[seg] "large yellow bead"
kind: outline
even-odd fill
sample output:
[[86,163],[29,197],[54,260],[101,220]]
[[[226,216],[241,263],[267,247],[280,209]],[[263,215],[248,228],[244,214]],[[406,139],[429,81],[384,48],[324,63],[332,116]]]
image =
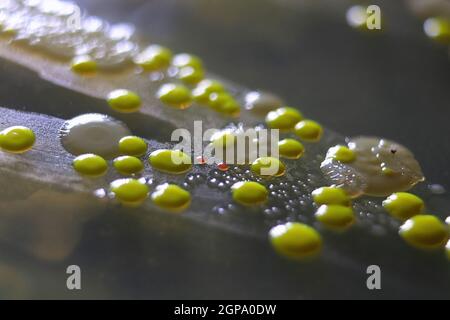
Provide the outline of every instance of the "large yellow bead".
[[231,189],[232,190],[232,194],[234,201],[244,205],[249,206],[259,205],[267,201],[268,196],[268,192],[266,188],[262,185],[256,182],[248,181],[241,181],[243,182],[238,182],[233,185]]
[[343,189],[335,187],[322,187],[317,189],[312,192],[313,201],[318,205],[335,205],[350,206],[350,198],[346,192]]
[[166,183],[158,186],[151,196],[153,203],[162,208],[167,210],[174,211],[178,212],[186,209],[190,205],[191,201],[191,197],[190,193],[186,190],[176,185]]
[[153,168],[160,171],[173,174],[181,174],[186,172],[190,170],[192,166],[192,162],[190,157],[185,153],[181,151],[177,150],[171,150],[162,149],[154,151],[150,154],[149,161]]
[[133,179],[119,179],[111,183],[110,188],[111,192],[114,194],[115,198],[123,204],[129,206],[138,206],[147,199],[149,192],[149,187],[143,182],[139,180]]
[[314,121],[310,120],[302,120],[295,125],[295,134],[301,139],[308,142],[313,142],[317,141],[321,139],[323,133],[323,129],[322,126],[318,123]]
[[30,129],[26,127],[20,126],[14,126],[3,130],[0,133],[0,149],[7,152],[14,153],[24,153],[32,148],[36,140],[34,132]]
[[278,144],[279,152],[280,156],[288,159],[299,159],[304,153],[305,149],[303,145],[303,144],[296,140],[292,139],[284,139],[278,142]]
[[399,192],[391,195],[385,200],[383,202],[383,206],[389,214],[396,218],[400,220],[406,220],[414,216],[421,214],[425,210],[425,205],[422,199],[410,193],[403,192]]
[[143,171],[144,170],[144,166],[141,160],[133,156],[123,156],[116,158],[113,163],[114,166],[116,170],[120,173],[124,175],[130,175],[137,174]]
[[355,221],[355,216],[353,211],[351,207],[347,206],[339,205],[321,205],[315,214],[317,220],[327,227],[332,229],[343,230],[349,228]]
[[141,99],[137,94],[131,91],[123,89],[113,90],[108,96],[107,99],[109,106],[116,111],[123,113],[130,113],[135,112],[139,110],[142,104]]
[[352,162],[356,159],[356,155],[354,151],[345,146],[339,145],[338,145],[329,149],[327,153],[326,158],[331,158],[343,163],[348,163]]
[[415,247],[427,249],[443,248],[449,237],[448,227],[436,217],[431,215],[416,215],[405,222],[400,228],[399,232],[403,239],[411,245]]
[[275,110],[268,113],[265,120],[268,127],[274,129],[286,130],[290,130],[294,128],[297,123],[302,120],[303,116],[299,111],[294,108],[288,107],[282,107],[284,108],[279,108]]
[[185,109],[191,106],[192,102],[192,96],[190,90],[186,87],[182,85],[172,84],[173,83],[163,84],[157,93],[157,97],[161,100],[160,101],[169,106],[179,109]]
[[288,223],[279,225],[271,229],[269,233],[270,241],[277,252],[289,258],[300,259],[317,255],[321,251],[322,245],[322,241],[321,237],[317,231],[309,226],[299,223]]
[[254,161],[251,165],[251,171],[255,174],[266,178],[273,177],[278,177],[284,175],[286,171],[286,168],[283,162],[276,158],[272,157],[260,157]]
[[97,155],[93,154],[86,154],[78,156],[74,159],[73,164],[74,169],[79,173],[86,176],[94,177],[98,177],[104,175],[107,171],[108,165],[105,159]]
[[134,58],[134,63],[140,66],[145,71],[149,72],[153,72],[165,69],[170,65],[172,57],[172,52],[168,49],[159,45],[151,45],[139,54]]
[[137,157],[145,155],[147,151],[147,144],[142,138],[134,136],[127,136],[122,138],[119,142],[119,150],[121,154],[132,156],[136,156]]

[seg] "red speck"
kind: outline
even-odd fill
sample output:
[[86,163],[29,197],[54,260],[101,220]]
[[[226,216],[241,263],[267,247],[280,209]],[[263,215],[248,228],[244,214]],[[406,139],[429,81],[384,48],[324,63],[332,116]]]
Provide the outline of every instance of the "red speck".
[[197,163],[202,165],[206,164],[206,159],[204,157],[200,156],[198,156],[197,159],[196,157]]
[[229,168],[229,166],[225,163],[219,163],[217,166],[219,170],[223,171],[227,171]]

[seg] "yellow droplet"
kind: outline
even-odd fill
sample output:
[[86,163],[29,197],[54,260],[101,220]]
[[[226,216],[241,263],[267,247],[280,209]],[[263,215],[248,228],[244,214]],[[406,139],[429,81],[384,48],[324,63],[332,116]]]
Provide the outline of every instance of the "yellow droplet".
[[96,61],[91,58],[90,56],[86,55],[81,55],[83,56],[78,56],[73,59],[71,63],[71,70],[77,73],[82,74],[92,74],[96,72],[98,68]]
[[424,22],[424,30],[426,35],[432,39],[439,42],[446,44],[450,43],[450,19],[443,18],[437,17],[429,18]]
[[107,99],[109,106],[116,111],[123,113],[130,113],[135,112],[139,110],[142,104],[141,99],[137,94],[131,91],[123,89],[113,90],[108,96]]
[[129,136],[122,138],[119,142],[119,150],[121,154],[133,156],[138,157],[145,155],[147,151],[147,144],[142,138],[134,136]]
[[149,161],[153,168],[160,171],[173,174],[181,174],[186,172],[190,170],[192,166],[192,162],[190,157],[185,153],[181,151],[177,150],[170,150],[163,149],[154,151],[150,154]]
[[232,132],[225,130],[217,132],[213,134],[210,140],[216,149],[216,150],[222,148],[234,148],[236,137]]
[[108,169],[108,165],[105,159],[97,155],[91,154],[86,154],[78,156],[74,159],[73,164],[74,169],[79,173],[86,176],[94,177],[98,177],[104,175]]
[[170,83],[169,84],[165,84],[158,90],[157,94],[157,98],[161,100],[165,104],[175,108],[181,109],[185,109],[191,106],[192,102],[192,96],[190,90],[186,87],[182,85],[178,85]]
[[294,108],[288,107],[282,107],[284,108],[279,108],[275,110],[268,113],[266,117],[266,123],[269,128],[275,129],[286,130],[290,130],[294,128],[296,124],[302,120],[303,116],[299,111]]
[[312,192],[312,196],[314,201],[317,205],[335,205],[350,206],[350,198],[344,190],[340,188],[334,187],[322,187],[317,189]]
[[219,111],[223,104],[234,99],[229,93],[223,92],[219,92],[217,93],[213,93],[209,95],[208,102],[208,106],[212,108],[213,110],[218,111]]
[[209,95],[208,104],[212,109],[218,112],[233,116],[238,116],[240,112],[241,107],[239,103],[234,99],[234,97],[227,93],[223,92],[219,92],[217,93],[213,93]]
[[367,7],[359,5],[356,5],[349,8],[346,14],[347,23],[352,27],[356,29],[364,30],[368,30],[367,27],[367,17],[368,19],[367,11]]
[[251,170],[253,173],[263,177],[278,177],[284,175],[286,170],[285,165],[279,159],[272,157],[260,157],[253,162],[251,166]]
[[223,104],[219,111],[220,113],[233,117],[237,117],[240,115],[241,107],[241,105],[235,100],[233,99]]
[[339,145],[338,145],[329,149],[327,153],[326,158],[331,158],[343,163],[348,163],[353,162],[356,158],[356,154],[352,150],[345,146]]
[[0,149],[7,152],[14,153],[23,153],[30,150],[33,146],[36,140],[34,132],[30,129],[26,127],[22,126],[14,126],[3,130],[0,133]]
[[172,58],[172,52],[168,49],[162,46],[158,45],[151,45],[139,54],[134,58],[134,63],[142,67],[144,71],[153,72],[165,69],[169,66]]
[[205,79],[200,82],[192,92],[193,97],[196,102],[203,104],[207,104],[209,100],[210,95],[213,93],[220,93],[225,92],[225,88],[224,87],[220,82],[213,80],[209,79]]
[[290,258],[299,259],[311,257],[316,255],[321,251],[322,245],[322,240],[320,234],[314,229],[304,224],[298,223],[287,223],[285,224],[279,225],[271,229],[269,233],[270,241],[277,252]]
[[285,158],[292,159],[299,159],[304,153],[305,149],[303,145],[303,144],[296,140],[292,139],[284,139],[278,142],[278,144],[279,152],[280,156]]
[[447,241],[449,236],[448,229],[437,217],[430,215],[416,215],[405,222],[400,228],[399,232],[403,239],[411,245],[418,248],[427,249],[442,248]]
[[346,229],[352,225],[355,221],[354,213],[351,207],[340,205],[321,205],[315,214],[317,220],[327,227],[334,229],[341,230]]
[[424,213],[425,205],[422,199],[410,193],[403,192],[399,192],[391,195],[385,200],[382,202],[383,206],[388,213],[394,217],[400,220],[406,220],[412,217]]
[[314,121],[310,120],[304,120],[299,122],[295,125],[295,132],[298,137],[305,141],[312,142],[318,141],[322,138],[323,130],[322,126],[318,123]]
[[166,183],[157,187],[154,193],[152,193],[151,197],[154,203],[158,206],[171,211],[176,211],[176,212],[184,210],[190,205],[191,201],[191,196],[189,192],[182,188],[176,185]]
[[149,188],[143,181],[134,179],[119,179],[111,183],[110,188],[111,192],[115,195],[115,198],[123,204],[129,206],[137,206],[143,203],[147,199],[149,192]]
[[172,65],[175,67],[180,68],[187,67],[191,67],[195,69],[203,69],[203,64],[200,58],[194,55],[189,54],[185,53],[180,53],[182,54],[178,54],[173,58]]
[[233,199],[238,203],[248,206],[260,205],[266,202],[268,197],[268,192],[265,186],[256,182],[250,181],[244,181],[236,183],[231,187]]
[[393,176],[397,173],[394,170],[388,167],[384,166],[383,165],[381,169],[383,174],[383,175],[388,176]]
[[133,156],[122,156],[117,158],[116,158],[113,163],[114,166],[117,171],[122,174],[127,175],[137,174],[143,171],[144,170],[144,166],[141,160]]
[[188,66],[186,67],[182,67],[177,73],[177,78],[184,82],[185,83],[190,85],[194,85],[198,83],[202,80],[204,79],[205,74],[203,70],[204,69],[196,69],[192,67]]

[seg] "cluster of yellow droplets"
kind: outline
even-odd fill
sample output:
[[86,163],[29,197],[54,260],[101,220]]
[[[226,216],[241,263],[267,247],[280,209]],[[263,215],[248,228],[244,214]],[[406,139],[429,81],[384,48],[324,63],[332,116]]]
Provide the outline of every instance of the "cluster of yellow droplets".
[[[403,222],[400,228],[399,233],[404,240],[412,246],[423,249],[443,249],[449,240],[450,236],[449,226],[444,223],[437,217],[426,213],[424,201],[414,194],[403,192],[399,192],[391,195],[383,201],[383,206],[388,213],[395,218]],[[447,249],[448,252],[448,244]]]
[[[143,176],[146,165],[142,158],[147,157],[148,163],[154,170],[167,174],[184,174],[192,169],[191,158],[185,153],[178,150],[161,149],[148,152],[148,145],[144,139],[134,136],[125,136],[118,141],[119,156],[110,161],[97,154],[89,153],[76,156],[72,164],[75,171],[86,178],[98,178],[107,175],[110,164],[121,177],[109,183],[109,192],[118,201],[124,205],[133,207],[141,205],[150,198],[153,204],[162,209],[174,212],[184,211],[191,203],[191,193],[175,184],[164,183],[153,188]],[[195,55],[184,53],[174,55],[170,49],[159,45],[151,45],[133,57],[133,63],[141,72],[149,74],[165,72],[172,78],[171,82],[162,84],[156,92],[156,98],[167,107],[182,110],[189,108],[195,103],[225,116],[236,117],[240,115],[242,105],[219,81],[206,78],[206,72],[202,60]],[[449,227],[434,216],[426,214],[423,200],[412,194],[401,192],[390,195],[382,204],[390,215],[403,222],[399,234],[408,243],[416,247],[429,249],[444,248],[450,257]],[[282,134],[292,134],[297,138],[287,137],[278,142],[279,157],[291,160],[301,159],[305,152],[305,144],[319,142],[324,130],[318,122],[305,118],[297,108],[282,106],[276,98],[261,95],[259,102],[253,98],[252,106],[260,105],[259,110],[265,110],[265,123],[268,128],[280,130]],[[297,221],[274,226],[269,233],[269,239],[275,250],[281,254],[296,259],[310,258],[318,254],[322,247],[322,236],[312,227]],[[315,189],[311,195],[316,208],[315,217],[318,223],[330,230],[342,232],[352,227],[356,220],[350,196],[340,187],[328,186]],[[238,181],[231,188],[231,196],[234,202],[244,206],[261,206],[269,200],[269,193],[262,180],[284,176],[287,170],[285,163],[275,157],[268,156],[258,158],[250,164],[250,170],[260,181]],[[29,128],[17,126],[0,131],[0,150],[12,153],[22,153],[32,149],[36,139],[33,131]],[[133,113],[139,111],[144,103],[138,93],[128,89],[119,88],[110,92],[105,98],[111,109],[121,113]],[[94,75],[98,72],[97,62],[86,55],[73,57],[70,67],[72,71],[83,76]],[[356,158],[355,152],[346,146],[338,145],[328,149],[326,158],[344,163],[354,162]],[[428,20],[424,28],[429,36],[440,40],[449,37],[448,25],[440,20]],[[225,133],[210,141],[218,147],[236,142],[233,133]],[[225,163],[221,168],[228,168]]]
[[[112,165],[119,174],[126,177],[115,180],[110,184],[109,189],[112,196],[118,201],[126,206],[136,207],[144,203],[150,195],[150,187],[147,182],[142,176],[145,166],[141,158],[147,154],[148,146],[144,139],[136,136],[128,136],[121,138],[118,144],[118,149],[122,155],[112,160]],[[181,211],[187,208],[190,203],[190,193],[182,188],[178,186],[170,184],[163,184],[156,187],[151,196],[152,202],[157,206],[166,210],[173,211]],[[183,164],[178,162],[178,160],[187,162],[189,159],[186,154],[180,151],[166,150],[154,150],[150,155],[148,159],[149,164],[156,170],[172,174],[180,174],[185,172],[191,168],[191,164]],[[88,178],[96,178],[104,176],[108,170],[108,161],[99,155],[91,154],[83,154],[76,157],[73,161],[73,167],[79,174]]]
[[[150,45],[134,57],[133,62],[137,66],[145,73],[154,73],[165,72],[171,75],[174,81],[162,84],[156,94],[156,97],[166,106],[182,110],[190,107],[195,102],[200,105],[209,107],[210,109],[227,116],[236,117],[240,115],[241,105],[234,96],[227,90],[223,84],[218,81],[205,78],[206,72],[202,60],[198,57],[194,55],[185,53],[174,55],[171,50],[159,45]],[[141,98],[137,93],[127,89],[120,88],[110,92],[106,98],[109,106],[117,112],[126,113],[137,112],[140,108],[142,104]],[[84,76],[89,75],[95,75],[97,68],[96,62],[87,56],[78,56],[71,62],[71,68],[74,72]]]

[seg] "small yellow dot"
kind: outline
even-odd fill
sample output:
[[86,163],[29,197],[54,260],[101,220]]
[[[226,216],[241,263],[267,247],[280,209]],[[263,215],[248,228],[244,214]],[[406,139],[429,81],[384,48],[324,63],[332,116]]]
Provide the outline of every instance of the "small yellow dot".
[[172,65],[175,67],[180,68],[187,67],[191,67],[195,69],[203,69],[203,64],[200,58],[194,55],[189,54],[185,53],[180,53],[182,54],[178,54],[173,58]]
[[390,177],[394,176],[397,173],[394,170],[388,167],[384,166],[382,166],[381,170],[383,174],[384,175]]
[[137,94],[131,91],[123,89],[119,89],[113,91],[108,95],[107,100],[111,108],[118,112],[125,113],[131,113],[135,112],[139,110],[142,104],[141,99]]
[[165,85],[161,86],[157,93],[157,98],[165,104],[178,109],[185,109],[191,106],[192,102],[192,96],[190,90],[186,87],[182,85],[178,85],[170,83]]
[[286,168],[283,162],[276,158],[272,157],[260,157],[254,161],[251,165],[251,171],[255,174],[264,177],[277,177],[281,176],[285,174]]
[[275,250],[280,254],[289,258],[298,259],[308,258],[316,255],[321,251],[322,245],[322,240],[320,234],[314,229],[304,224],[298,223],[288,223],[279,225],[271,229],[269,233],[270,240]]
[[318,123],[314,121],[310,120],[305,120],[298,122],[295,126],[295,132],[297,136],[303,140],[308,142],[312,142],[319,141],[321,138],[323,134],[323,130],[322,126]]
[[338,145],[329,149],[327,153],[326,158],[331,158],[343,163],[348,163],[353,162],[356,158],[356,154],[352,150],[345,146],[339,145]]
[[108,169],[108,165],[104,158],[97,155],[91,154],[86,154],[78,156],[74,159],[73,164],[74,169],[79,173],[86,176],[94,177],[98,177],[104,175]]
[[288,107],[282,107],[284,108],[279,108],[275,110],[268,113],[266,117],[266,123],[269,128],[275,129],[286,130],[290,130],[294,128],[296,124],[302,120],[303,116],[299,111],[294,108]]
[[188,171],[192,168],[192,162],[190,157],[185,153],[181,151],[177,150],[170,150],[163,149],[154,151],[150,154],[149,161],[153,168],[160,171],[173,174],[180,174],[184,173]]
[[73,59],[71,63],[71,70],[77,73],[82,74],[92,74],[96,72],[98,68],[96,61],[91,58],[90,56],[86,55],[81,55],[83,56],[78,56]]
[[147,198],[149,193],[149,189],[147,185],[143,181],[134,179],[120,179],[111,183],[110,188],[111,192],[114,194],[115,198],[123,204],[129,206],[137,206],[143,203]]
[[176,185],[166,183],[157,187],[155,191],[151,196],[153,202],[158,206],[167,210],[178,212],[186,209],[190,205],[191,201],[191,196],[189,192],[180,187]]
[[406,220],[412,217],[424,213],[425,205],[422,199],[410,193],[403,192],[399,192],[391,195],[385,200],[382,202],[383,206],[388,213],[394,217],[400,220]]
[[348,228],[355,222],[355,218],[354,213],[351,207],[340,205],[321,205],[315,214],[317,220],[327,227],[332,229],[343,230]]
[[140,66],[145,71],[149,72],[153,72],[165,69],[169,66],[172,59],[172,52],[168,49],[162,46],[158,45],[151,45],[138,55],[134,59],[134,63]]
[[344,190],[340,188],[334,187],[322,187],[317,189],[312,192],[313,201],[318,205],[335,205],[350,206],[350,198]]
[[14,153],[23,153],[30,150],[33,146],[36,140],[34,132],[30,129],[26,127],[20,126],[14,126],[6,129],[0,132],[0,149],[7,152]]
[[119,142],[119,150],[121,154],[133,156],[137,157],[145,155],[147,151],[147,144],[142,138],[134,136],[129,136],[122,138]]
[[278,144],[279,152],[280,156],[288,159],[299,159],[304,153],[305,149],[303,145],[303,144],[296,140],[292,139],[284,139],[278,142]]
[[248,181],[241,181],[243,182],[238,182],[233,185],[231,189],[233,198],[236,202],[244,205],[249,206],[259,205],[266,202],[268,198],[268,191],[263,185],[256,182]]
[[144,166],[141,160],[135,157],[131,156],[123,156],[116,158],[113,163],[114,166],[117,171],[122,174],[127,175],[137,174],[143,171],[144,170]]
[[430,215],[416,215],[405,222],[400,228],[400,234],[406,242],[415,247],[425,249],[443,248],[449,237],[448,227],[440,221],[437,217]]

